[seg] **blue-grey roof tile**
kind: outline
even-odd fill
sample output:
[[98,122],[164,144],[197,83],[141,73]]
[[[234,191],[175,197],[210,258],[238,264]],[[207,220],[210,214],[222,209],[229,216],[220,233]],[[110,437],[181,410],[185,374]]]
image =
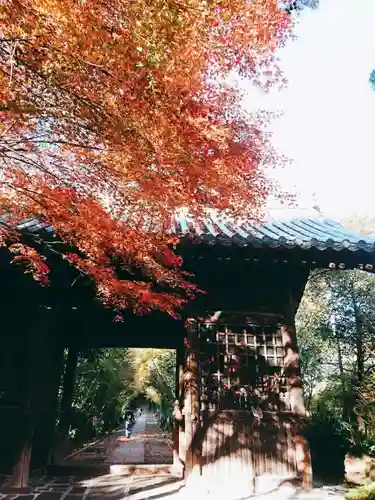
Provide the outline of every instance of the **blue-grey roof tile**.
[[[171,232],[182,237],[196,236],[203,242],[214,244],[277,248],[282,247],[288,249],[299,248],[307,250],[313,248],[320,250],[332,249],[339,251],[346,249],[353,251],[362,250],[375,253],[375,237],[364,237],[357,232],[347,229],[336,221],[320,218],[315,219],[307,218],[302,218],[271,220],[261,224],[251,224],[246,222],[237,226],[216,216],[208,217],[200,221],[185,214],[180,213],[173,218]],[[34,219],[27,219],[16,227],[21,231],[37,232],[42,231],[53,232],[53,228]]]
[[196,222],[186,214],[180,214],[174,220],[172,232],[183,237],[190,235],[196,235],[204,242],[213,242],[226,245],[239,245],[294,248],[298,247],[305,249],[315,248],[321,250],[332,249],[339,251],[346,249],[353,251],[364,250],[368,252],[375,252],[375,237],[365,238],[358,233],[350,230],[335,221],[321,218],[316,219],[306,218],[298,218],[282,220],[271,220],[261,224],[255,224],[243,223],[237,227],[216,217],[212,217],[203,219],[201,232],[197,233],[194,229]]

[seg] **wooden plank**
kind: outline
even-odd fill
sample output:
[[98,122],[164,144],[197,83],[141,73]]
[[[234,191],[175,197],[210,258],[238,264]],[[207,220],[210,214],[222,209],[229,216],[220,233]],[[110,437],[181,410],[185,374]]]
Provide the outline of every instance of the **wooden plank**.
[[[268,316],[242,312],[240,316],[222,313],[216,323],[197,325],[200,333],[199,364],[202,386],[202,414],[201,455],[202,473],[213,480],[231,476],[252,482],[252,489],[256,491],[258,479],[272,477],[280,480],[300,476],[306,484],[306,471],[301,475],[302,466],[295,448],[301,439],[299,431],[301,413],[296,411],[295,404],[300,404],[300,394],[292,393],[290,373],[285,378],[284,369],[289,368],[291,359],[295,360],[296,345],[290,316],[283,320],[278,314]],[[248,403],[243,405],[241,391],[248,394]],[[251,322],[241,323],[240,318],[251,318]],[[212,363],[212,354],[215,350],[216,359]],[[306,452],[303,464],[306,469]],[[214,394],[218,386],[218,398]],[[217,365],[218,373],[213,369]],[[292,413],[290,404],[294,404]],[[258,324],[253,318],[258,318]]]

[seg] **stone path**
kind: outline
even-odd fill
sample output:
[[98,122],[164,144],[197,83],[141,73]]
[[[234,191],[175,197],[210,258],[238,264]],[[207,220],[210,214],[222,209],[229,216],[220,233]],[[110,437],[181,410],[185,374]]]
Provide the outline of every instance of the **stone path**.
[[95,477],[81,478],[83,477],[42,477],[30,482],[31,492],[22,494],[0,494],[0,500],[117,500],[121,499],[132,500],[160,499],[165,498],[172,500],[172,495],[180,490],[183,486],[183,482],[180,478],[169,475],[160,476],[148,475],[144,475],[140,476],[129,474],[118,475],[114,474],[108,474]]
[[[226,489],[223,484],[206,485],[200,480],[185,487],[184,481],[179,477],[164,472],[163,464],[172,464],[172,451],[169,440],[161,433],[153,414],[146,412],[143,416],[138,417],[130,439],[125,438],[123,428],[103,439],[92,444],[70,457],[67,463],[71,465],[85,464],[110,469],[112,473],[98,473],[85,476],[81,475],[53,477],[49,476],[35,478],[30,480],[31,492],[27,494],[0,494],[0,500],[149,500],[231,500],[344,500],[345,488],[338,486],[318,486],[309,491],[302,491],[289,484],[272,491],[258,495],[245,494],[242,487]],[[160,464],[161,470],[155,475],[150,472],[149,464]],[[139,464],[138,468],[128,464]]]
[[172,464],[173,459],[171,446],[169,440],[161,433],[155,417],[152,413],[144,412],[143,415],[137,417],[130,439],[125,437],[124,427],[119,429],[109,436],[87,447],[71,456],[65,463],[69,464],[83,463],[92,465],[149,464]]
[[137,417],[135,424],[132,430],[132,434],[130,439],[127,439],[124,435],[124,429],[119,429],[117,432],[117,446],[111,450],[104,463],[113,464],[144,464],[145,448],[145,442],[146,434],[145,436],[146,424],[148,419],[148,415],[144,414]]
[[191,487],[185,488],[184,481],[171,475],[165,476],[150,476],[116,475],[111,474],[92,478],[79,478],[75,477],[57,478],[44,477],[33,483],[32,493],[20,495],[13,494],[4,495],[0,494],[0,500],[125,500],[257,500],[343,500],[345,495],[345,488],[338,486],[332,486],[316,487],[309,491],[303,491],[287,486],[267,494],[253,495],[242,495],[237,491],[214,491],[208,492],[202,485],[198,488]]
[[155,416],[152,414],[148,414],[147,417],[145,432],[144,459],[144,464],[173,464],[173,444],[166,436],[162,434],[156,420]]
[[168,498],[168,500],[246,500],[344,500],[347,487],[339,485],[333,486],[325,486],[317,485],[309,490],[305,490],[296,486],[290,482],[286,482],[276,488],[267,487],[261,492],[255,494],[241,482],[233,488],[233,482],[229,481],[227,485],[225,480],[216,482],[221,484],[206,484],[202,478],[198,478],[195,484],[188,484],[176,494]]
[[32,490],[30,494],[0,494],[0,500],[131,500],[266,500],[344,500],[346,488],[342,486],[317,486],[309,491],[297,489],[290,484],[267,493],[255,495],[249,494],[245,495],[240,493],[240,484],[238,490],[225,491],[225,488],[218,489],[212,488],[210,492],[203,484],[190,485],[186,489],[183,479],[169,475],[142,475],[124,474],[120,475],[108,474],[95,477],[42,477],[31,482]]
[[[66,459],[65,463],[71,472],[73,466],[78,466],[72,470],[77,470],[77,475],[63,475],[58,477],[44,476],[30,479],[31,492],[26,494],[0,494],[0,500],[97,500],[101,499],[116,500],[127,498],[138,500],[153,498],[162,498],[166,495],[170,496],[179,490],[183,485],[181,478],[168,473],[163,472],[163,468],[155,474],[151,473],[148,464],[163,465],[172,464],[173,460],[171,444],[168,438],[162,434],[154,415],[146,412],[137,418],[130,439],[125,437],[124,426],[110,435],[89,445]],[[100,467],[95,475],[92,471],[89,476],[84,477],[79,466]],[[146,466],[146,469],[133,469],[130,465]],[[103,468],[112,471],[106,475],[100,472]],[[0,478],[0,483],[4,483],[7,478]]]

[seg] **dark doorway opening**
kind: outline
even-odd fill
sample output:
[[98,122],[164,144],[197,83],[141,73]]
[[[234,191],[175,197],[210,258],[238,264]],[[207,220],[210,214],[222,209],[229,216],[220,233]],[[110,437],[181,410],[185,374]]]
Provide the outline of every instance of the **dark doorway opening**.
[[[77,350],[67,349],[65,353],[65,371],[60,387],[60,408],[57,425],[58,440],[54,463],[71,467],[75,466],[120,468],[124,466],[171,465],[173,461],[173,405],[176,395],[176,349],[134,348],[121,347]],[[129,426],[130,436],[126,432],[126,411],[134,418],[134,425]]]

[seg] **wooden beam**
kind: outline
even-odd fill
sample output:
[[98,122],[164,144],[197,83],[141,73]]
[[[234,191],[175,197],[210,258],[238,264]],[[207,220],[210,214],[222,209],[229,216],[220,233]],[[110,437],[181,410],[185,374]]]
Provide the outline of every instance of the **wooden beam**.
[[185,466],[185,478],[193,478],[201,474],[199,446],[199,437],[198,432],[199,428],[200,408],[199,381],[198,365],[199,361],[199,345],[198,326],[196,322],[192,321],[187,328],[186,349],[186,362],[184,374],[184,409],[185,431],[185,447],[186,451]]

